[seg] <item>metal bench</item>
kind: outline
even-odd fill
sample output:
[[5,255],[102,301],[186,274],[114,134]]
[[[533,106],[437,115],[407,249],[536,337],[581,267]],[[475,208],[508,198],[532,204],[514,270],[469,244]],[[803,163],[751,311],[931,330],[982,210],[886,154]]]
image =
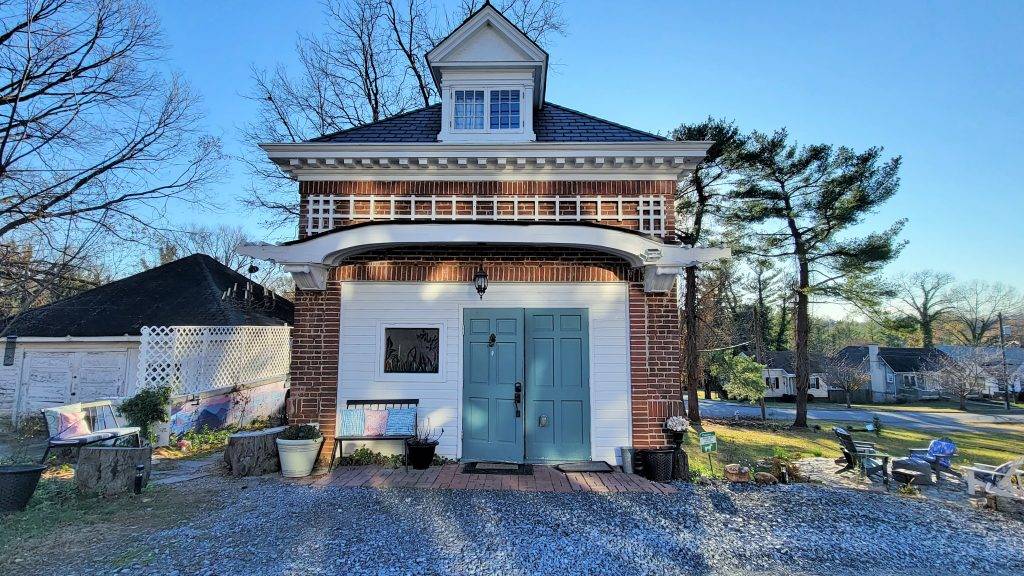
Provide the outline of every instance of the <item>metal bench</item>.
[[[404,464],[408,468],[408,449],[406,441],[415,437],[415,433],[410,435],[358,436],[336,436],[329,466],[329,470],[333,469],[336,458],[343,456],[343,442],[348,441],[370,440],[377,441],[402,441]],[[381,399],[377,400],[346,400],[346,409],[385,410],[389,408],[412,408],[416,410],[416,423],[413,428],[414,433],[418,426],[418,399]]]
[[53,420],[47,413],[62,412],[68,412],[67,408],[75,405],[61,406],[41,410],[48,429],[48,444],[39,463],[45,463],[50,451],[56,448],[73,448],[77,449],[94,444],[108,442],[115,444],[122,439],[133,439],[136,447],[141,446],[140,428],[136,427],[122,426],[118,420],[110,400],[102,400],[81,403],[80,411],[85,414],[85,419],[91,432],[83,435],[67,437],[61,437],[63,430],[59,430],[59,423],[55,426]]

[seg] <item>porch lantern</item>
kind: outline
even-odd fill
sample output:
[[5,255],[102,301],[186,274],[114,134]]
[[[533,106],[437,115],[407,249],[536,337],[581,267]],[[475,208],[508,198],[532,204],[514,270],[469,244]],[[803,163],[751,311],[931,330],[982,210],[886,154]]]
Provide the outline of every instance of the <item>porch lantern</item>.
[[476,271],[473,278],[476,290],[479,295],[481,300],[488,287],[488,277],[486,272],[481,263],[479,267]]

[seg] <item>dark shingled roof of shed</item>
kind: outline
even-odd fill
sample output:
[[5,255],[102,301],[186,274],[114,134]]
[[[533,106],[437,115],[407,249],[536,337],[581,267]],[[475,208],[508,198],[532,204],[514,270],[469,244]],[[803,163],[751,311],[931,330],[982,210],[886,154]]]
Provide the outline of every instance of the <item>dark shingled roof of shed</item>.
[[[535,111],[534,130],[538,142],[557,142],[561,143],[582,142],[620,142],[665,141],[666,138],[631,128],[546,101],[543,107]],[[436,143],[441,126],[441,108],[439,103],[401,114],[376,122],[319,137],[309,142],[368,144]]]
[[224,298],[223,294],[235,285],[240,292],[250,282],[254,302],[264,298],[265,288],[205,254],[195,254],[98,287],[48,305],[29,310],[19,316],[0,321],[0,331],[23,337],[108,336],[139,335],[142,326],[171,326],[194,325],[202,326],[283,325],[292,324],[294,308],[290,301],[276,295],[273,307],[246,307],[234,300]]

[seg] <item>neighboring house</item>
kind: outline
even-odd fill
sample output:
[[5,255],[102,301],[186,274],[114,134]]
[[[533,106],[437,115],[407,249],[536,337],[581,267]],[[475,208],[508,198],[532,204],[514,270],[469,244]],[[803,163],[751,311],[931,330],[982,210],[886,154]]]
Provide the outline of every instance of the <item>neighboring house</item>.
[[[790,351],[772,351],[767,353],[765,368],[763,372],[767,390],[765,397],[789,400],[796,397],[796,380],[794,364],[794,353]],[[828,395],[825,377],[824,359],[819,355],[811,354],[810,359],[811,372],[808,393],[808,400],[827,399]]]
[[[0,421],[16,421],[20,415],[37,414],[41,409],[70,403],[129,396],[136,391],[142,327],[217,326],[284,326],[292,322],[292,303],[279,297],[273,298],[259,285],[206,255],[195,254],[0,321],[0,335],[4,335],[5,351],[0,370]],[[249,293],[249,303],[241,296]]]
[[870,376],[870,385],[851,394],[856,401],[879,402],[889,402],[905,400],[934,399],[940,397],[938,373],[946,356],[942,351],[919,348],[881,347],[873,344],[864,346],[847,346],[837,353],[836,361],[848,366],[860,368]]
[[[975,347],[956,345],[939,345],[938,348],[958,362],[970,362],[980,367],[985,376],[979,386],[979,393],[984,396],[997,397],[1002,395],[1006,389],[1002,386],[1003,370],[1003,355],[999,347]],[[1006,347],[1005,352],[1005,367],[1006,379],[1010,384],[1011,393],[1019,394],[1024,387],[1024,349],[1017,347]]]
[[[548,55],[489,4],[484,4],[425,56],[441,97],[441,103],[306,142],[262,145],[271,160],[296,181],[300,210],[298,239],[281,245],[243,245],[242,253],[277,262],[292,274],[297,284],[290,420],[318,423],[327,435],[320,462],[329,457],[348,399],[418,399],[420,424],[443,430],[438,454],[463,460],[536,461],[618,460],[619,446],[662,447],[670,441],[662,426],[667,416],[683,413],[679,392],[681,350],[675,280],[686,266],[727,256],[726,250],[683,247],[675,233],[674,195],[678,181],[701,160],[711,143],[673,141],[547,102]],[[367,445],[378,451],[401,447],[380,443]],[[631,106],[643,106],[641,93]]]

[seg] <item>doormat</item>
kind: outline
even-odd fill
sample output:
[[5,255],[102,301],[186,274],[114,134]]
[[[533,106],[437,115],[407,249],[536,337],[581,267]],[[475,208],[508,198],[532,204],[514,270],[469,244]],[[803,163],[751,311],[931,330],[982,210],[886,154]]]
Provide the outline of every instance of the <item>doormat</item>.
[[533,475],[533,469],[531,464],[522,464],[491,462],[473,462],[465,465],[462,470],[462,474],[479,474],[502,475]]
[[565,473],[610,473],[616,471],[607,462],[601,461],[566,463],[555,466],[556,469]]

